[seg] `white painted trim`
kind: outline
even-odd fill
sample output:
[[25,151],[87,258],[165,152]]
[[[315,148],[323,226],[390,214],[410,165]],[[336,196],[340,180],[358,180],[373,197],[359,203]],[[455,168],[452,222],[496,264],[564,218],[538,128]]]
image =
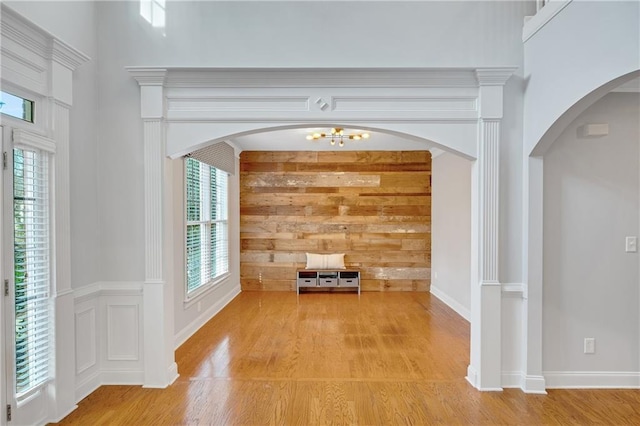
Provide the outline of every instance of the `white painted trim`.
[[57,418],[49,421],[46,423],[58,423],[60,422],[66,417],[70,414],[77,409],[78,405],[74,405],[68,409],[67,412],[59,413],[58,414]]
[[74,295],[75,304],[94,298],[98,298],[104,296],[141,296],[143,283],[141,282],[135,282],[97,282],[80,288],[73,291]]
[[527,290],[526,284],[522,283],[503,283],[501,288],[503,295],[511,295],[525,297]]
[[101,378],[101,371],[96,371],[96,372],[84,380],[76,383],[75,396],[77,402],[79,402],[86,397],[103,385]]
[[522,39],[523,43],[527,41],[541,29],[566,7],[573,1],[571,0],[567,0],[563,1],[553,1],[546,3],[534,16],[526,18],[523,28],[523,32]]
[[165,83],[167,87],[193,88],[210,87],[254,88],[265,87],[287,88],[294,87],[365,87],[369,88],[408,87],[478,87],[475,75],[476,68],[392,68],[327,68],[317,69],[291,68],[202,68],[156,67],[141,67],[135,66],[126,68],[140,84],[146,84],[150,74],[164,70],[170,70]]
[[538,394],[547,394],[546,390],[546,381],[544,376],[534,376],[530,375],[528,376],[524,376],[523,384],[522,389],[525,393]]
[[501,384],[503,388],[522,388],[523,381],[523,377],[522,373],[518,371],[514,371],[508,372],[503,371],[501,377]]
[[446,151],[443,150],[438,148],[432,147],[428,149],[431,152],[432,158],[433,159],[445,153]]
[[457,313],[462,317],[468,322],[470,322],[471,315],[470,310],[466,308],[454,299],[448,295],[443,291],[437,287],[432,284],[430,288],[430,293],[441,301]]
[[607,389],[640,389],[640,372],[624,372],[604,371],[600,372],[580,371],[547,371],[543,372],[547,388],[552,389],[569,389],[573,388],[577,389],[584,388]]
[[144,380],[144,372],[136,370],[111,370],[107,371],[101,371],[101,385],[140,385]]
[[[474,382],[482,390],[500,390],[501,289],[498,279],[499,262],[499,158],[500,124],[503,112],[503,86],[516,68],[512,67],[437,69],[414,68],[316,69],[247,69],[144,67],[126,67],[140,85],[145,167],[145,250],[144,331],[145,353],[158,353],[158,358],[145,359],[145,385],[166,384],[166,365],[170,363],[166,351],[175,341],[169,297],[146,284],[167,279],[163,275],[163,209],[169,208],[162,203],[167,192],[163,164],[166,155],[172,158],[233,136],[273,129],[292,127],[292,123],[358,123],[358,127],[374,130],[381,129],[419,140],[443,137],[448,142],[443,147],[476,159],[472,174],[472,226],[471,363],[477,372]],[[353,99],[369,99],[374,105],[381,96],[401,99],[409,92],[435,89],[448,99],[477,94],[475,108],[462,114],[442,109],[429,114],[428,119],[450,123],[446,126],[428,126],[423,113],[408,121],[406,111],[399,110],[396,102],[388,102],[383,109],[347,111],[324,110],[320,105],[333,103],[332,98],[348,89]],[[307,108],[287,109],[286,104],[273,102],[269,108],[236,109],[227,101],[204,112],[193,106],[172,111],[170,107],[165,111],[164,104],[178,96],[189,98],[196,91],[207,91],[208,95],[228,98],[228,88],[234,88],[237,101],[253,98],[275,99],[293,94],[297,99],[302,91],[307,98]],[[458,126],[462,119],[478,126]],[[474,129],[475,141],[467,132]]]
[[[124,384],[141,385],[143,381],[143,368],[122,369],[119,361],[140,361],[140,342],[135,342],[136,357],[115,359],[109,355],[108,336],[110,332],[109,313],[109,306],[125,306],[135,308],[138,332],[138,336],[142,335],[140,320],[141,316],[139,312],[142,308],[143,282],[98,282],[73,290],[74,314],[74,320],[79,313],[95,311],[93,338],[99,343],[96,349],[95,360],[93,364],[76,368],[75,375],[75,402],[80,401],[101,386],[109,384]],[[83,346],[91,342],[76,342],[77,345]]]
[[49,153],[54,154],[56,150],[56,143],[54,140],[30,131],[22,129],[13,129],[13,139],[14,145],[20,145],[27,146],[45,151]]
[[503,370],[502,375],[502,384],[503,388],[520,388],[523,392],[531,394],[547,394],[545,387],[545,378],[541,376],[525,376],[522,372],[518,371],[504,372]]
[[233,287],[225,295],[188,325],[181,330],[175,335],[174,342],[174,347],[177,349],[185,342],[205,324],[218,313],[236,297],[241,293],[241,288],[239,283],[238,283]]

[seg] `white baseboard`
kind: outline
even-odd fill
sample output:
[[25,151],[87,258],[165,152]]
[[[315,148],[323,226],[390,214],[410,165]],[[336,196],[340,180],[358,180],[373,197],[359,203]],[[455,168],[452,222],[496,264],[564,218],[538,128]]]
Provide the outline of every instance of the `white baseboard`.
[[144,372],[135,370],[114,370],[110,371],[101,371],[101,379],[102,385],[141,385],[144,381]]
[[522,389],[525,393],[540,394],[547,394],[546,390],[547,384],[546,386],[546,381],[544,376],[523,376],[523,384]]
[[193,321],[176,334],[174,338],[174,348],[178,348],[205,324],[218,313],[237,296],[240,294],[241,290],[239,283],[233,287],[214,304],[205,311]]
[[640,389],[640,372],[613,372],[609,371],[601,372],[571,371],[560,372],[558,371],[546,371],[543,372],[547,388],[556,389],[583,388],[606,389]]
[[514,371],[510,372],[502,372],[501,383],[503,388],[520,388],[523,392],[533,394],[546,394],[545,385],[545,378],[542,376],[526,376],[518,371]]
[[85,398],[101,386],[102,384],[100,371],[96,371],[96,372],[80,383],[77,383],[75,393],[76,398],[76,402],[79,402]]
[[473,366],[469,364],[467,370],[467,374],[465,378],[473,387],[477,388],[477,372]]
[[77,384],[75,393],[76,401],[79,402],[103,385],[142,385],[144,377],[144,372],[133,370],[129,371],[125,370],[120,371],[97,371],[80,383]]
[[430,288],[430,293],[432,294],[452,309],[470,323],[470,310],[466,308],[459,303],[444,292],[440,289],[432,284]]
[[503,371],[501,375],[501,386],[504,388],[522,388],[523,378],[522,373],[518,371],[506,372]]
[[[60,422],[66,417],[78,408],[77,404],[72,406],[67,411],[63,412],[63,414],[57,416],[57,418],[53,419],[47,421],[46,424],[54,423],[58,423]],[[36,423],[39,424],[41,423]]]

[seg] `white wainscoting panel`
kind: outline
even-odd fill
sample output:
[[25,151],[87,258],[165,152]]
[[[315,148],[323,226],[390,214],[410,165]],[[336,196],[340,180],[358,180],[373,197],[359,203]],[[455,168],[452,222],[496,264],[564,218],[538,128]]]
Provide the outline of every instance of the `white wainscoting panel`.
[[142,319],[142,282],[100,282],[74,290],[76,340],[75,344],[76,358],[76,388],[75,393],[76,401],[80,401],[103,384],[143,384]]
[[107,330],[107,361],[138,361],[140,357],[139,345],[140,323],[139,319],[140,315],[140,307],[139,303],[134,303],[130,304],[112,304],[106,306]]
[[97,329],[96,316],[96,306],[89,306],[81,310],[76,310],[75,314],[76,340],[76,375],[80,374],[97,364],[97,338],[96,333]]

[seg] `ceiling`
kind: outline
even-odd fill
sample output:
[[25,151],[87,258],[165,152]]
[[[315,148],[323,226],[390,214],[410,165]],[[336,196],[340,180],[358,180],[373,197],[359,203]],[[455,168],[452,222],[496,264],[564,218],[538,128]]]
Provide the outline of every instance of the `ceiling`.
[[[314,140],[310,141],[306,139],[307,135],[314,132],[329,133],[331,128],[299,128],[295,129],[278,130],[242,136],[230,139],[237,147],[247,151],[262,151],[266,150],[273,151],[293,150],[298,151],[332,151],[336,150],[353,151],[369,150],[374,151],[400,151],[423,150],[434,148],[435,145],[427,141],[417,141],[381,132],[367,131],[371,136],[368,140],[350,140],[346,139],[343,147],[331,144],[329,139]],[[345,128],[345,134],[366,131],[363,129]]]

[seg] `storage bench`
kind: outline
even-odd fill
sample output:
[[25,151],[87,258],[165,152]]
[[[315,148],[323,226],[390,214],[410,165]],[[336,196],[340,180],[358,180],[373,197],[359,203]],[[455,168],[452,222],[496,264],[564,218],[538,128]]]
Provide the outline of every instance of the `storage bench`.
[[304,269],[297,271],[297,293],[299,294],[301,289],[317,288],[346,288],[355,289],[360,295],[360,272],[356,270],[314,270]]

